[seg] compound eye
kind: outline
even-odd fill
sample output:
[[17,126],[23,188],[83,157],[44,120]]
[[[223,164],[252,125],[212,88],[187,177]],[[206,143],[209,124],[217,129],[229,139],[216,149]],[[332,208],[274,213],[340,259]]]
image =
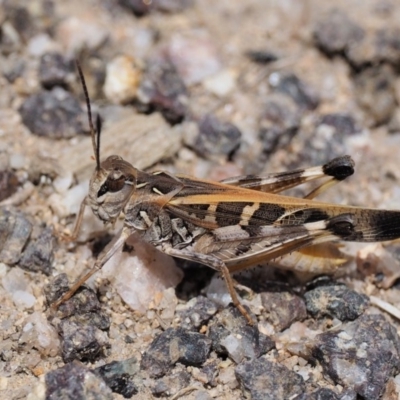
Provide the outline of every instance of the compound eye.
[[118,178],[117,179],[107,178],[106,182],[101,186],[99,191],[98,192],[97,197],[100,197],[108,192],[114,193],[120,191],[124,187],[125,183],[125,178],[126,177],[122,176]]
[[108,190],[111,192],[115,192],[120,191],[124,186],[125,182],[125,178],[126,177],[122,176],[117,179],[114,179],[108,178],[106,182],[108,186]]

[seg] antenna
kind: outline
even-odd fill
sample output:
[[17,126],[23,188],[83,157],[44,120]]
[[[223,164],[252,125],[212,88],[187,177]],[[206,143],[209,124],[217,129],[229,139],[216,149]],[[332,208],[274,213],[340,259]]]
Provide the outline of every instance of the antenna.
[[96,130],[94,127],[91,110],[90,99],[87,87],[81,66],[78,60],[75,60],[79,75],[82,86],[84,93],[87,107],[88,119],[91,135],[92,140],[92,144],[95,156],[96,164],[96,170],[99,171],[100,169],[100,142],[101,124],[101,120],[99,116],[97,116],[96,125]]

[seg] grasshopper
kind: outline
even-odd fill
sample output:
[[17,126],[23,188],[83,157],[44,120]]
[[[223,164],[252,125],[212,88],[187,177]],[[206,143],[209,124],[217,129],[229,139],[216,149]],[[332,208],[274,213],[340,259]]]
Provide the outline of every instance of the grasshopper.
[[[124,214],[124,225],[120,235],[111,247],[104,250],[87,273],[75,282],[72,286],[52,307],[56,307],[71,297],[82,284],[97,271],[118,251],[122,248],[126,240],[136,231],[157,249],[171,256],[201,263],[221,273],[225,281],[233,302],[250,324],[254,324],[251,317],[239,300],[230,274],[296,251],[300,255],[316,255],[322,259],[325,251],[324,243],[338,240],[361,242],[384,241],[400,238],[400,211],[370,209],[324,203],[313,200],[320,193],[354,173],[354,163],[349,156],[339,157],[322,166],[264,176],[242,176],[217,182],[161,172],[150,173],[139,170],[117,155],[112,155],[100,162],[101,121],[98,115],[95,127],[92,117],[89,94],[81,68],[78,63],[78,71],[85,96],[96,166],[90,181],[89,194],[82,202],[70,240],[75,240],[79,232],[85,207],[89,206],[97,217],[106,224],[114,224],[120,215]],[[278,193],[295,186],[325,177],[324,182],[304,198],[284,196]],[[314,273],[332,272],[329,265],[324,263],[313,268]],[[297,265],[292,265],[293,270],[299,269]]]

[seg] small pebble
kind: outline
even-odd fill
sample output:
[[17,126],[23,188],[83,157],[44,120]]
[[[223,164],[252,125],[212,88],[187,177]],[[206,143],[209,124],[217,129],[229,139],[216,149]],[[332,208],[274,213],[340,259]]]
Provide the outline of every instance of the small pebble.
[[137,16],[140,17],[154,11],[160,11],[164,12],[173,13],[181,12],[193,4],[193,0],[157,0],[153,1],[133,0],[119,0],[119,4],[120,4],[131,11]]
[[343,285],[334,285],[329,285],[318,287],[305,293],[305,298],[307,310],[313,317],[320,318],[324,316],[328,316],[336,318],[342,321],[353,320],[357,318],[364,313],[369,304],[368,296],[359,294]]
[[26,276],[23,270],[17,267],[12,267],[9,271],[2,279],[2,284],[4,288],[10,295],[15,295],[20,292],[22,296],[30,292],[30,280]]
[[177,393],[181,390],[186,387],[190,384],[190,375],[186,370],[181,371],[172,374],[161,379],[157,379],[155,385],[151,387],[152,394],[157,397],[168,396]]
[[355,391],[359,397],[367,399],[379,399],[384,390],[387,380],[392,376],[394,371],[400,369],[400,339],[394,326],[387,322],[384,316],[379,314],[364,315],[353,322],[343,324],[340,328],[318,335],[313,346],[312,356],[320,362],[326,374],[336,383]]
[[74,360],[77,360],[93,362],[100,357],[104,357],[106,348],[110,346],[108,339],[107,334],[90,323],[77,322],[67,319],[60,321],[59,328],[59,332],[61,339],[62,358],[65,363],[69,363]]
[[[66,318],[70,321],[86,325],[91,325],[101,330],[105,331],[110,328],[110,318],[102,309],[101,304],[97,298],[96,294],[90,289],[83,286],[68,300],[62,303],[58,308],[57,313],[57,317],[62,318]],[[65,277],[65,274],[61,274],[56,277],[54,281],[47,285],[44,290],[47,302],[49,304],[58,299],[64,293],[68,290],[68,281]]]
[[400,278],[400,261],[397,252],[397,246],[383,246],[382,243],[373,243],[364,247],[358,251],[356,259],[357,270],[364,277],[368,277],[373,280],[375,285],[384,289],[388,289],[394,285]]
[[194,392],[194,400],[212,400],[213,398],[207,391],[203,390],[198,390]]
[[65,217],[69,215],[78,214],[80,205],[88,192],[88,183],[89,182],[85,181],[69,189],[62,195],[56,193],[52,194],[50,199],[57,213],[61,217]]
[[210,114],[203,117],[199,122],[199,132],[192,145],[194,150],[203,156],[207,157],[221,155],[226,157],[230,156],[240,147],[242,136],[241,131],[234,125],[228,122],[224,122],[218,119],[215,115]]
[[1,42],[2,51],[6,53],[6,54],[10,54],[15,53],[21,50],[22,39],[17,30],[13,25],[11,21],[4,21],[2,27],[2,44]]
[[376,54],[375,60],[377,60],[390,63],[394,66],[398,65],[400,58],[399,38],[400,32],[399,28],[395,23],[395,26],[390,26],[385,29],[378,30],[375,37],[376,41],[370,41],[373,43]]
[[202,326],[206,324],[213,316],[217,311],[217,307],[215,303],[211,300],[202,296],[198,296],[198,297],[192,300],[188,304],[188,308],[180,312],[182,323],[182,327],[189,330],[198,330]]
[[279,57],[274,52],[267,50],[250,50],[246,52],[247,57],[252,61],[258,64],[265,65],[278,60]]
[[323,114],[320,120],[320,125],[327,125],[335,129],[335,135],[340,135],[344,136],[352,135],[356,133],[359,133],[361,129],[357,126],[356,122],[353,117],[349,114],[341,113],[333,113],[329,114]]
[[[110,318],[102,310],[101,304],[93,291],[85,287],[81,287],[70,299],[65,301],[58,307],[56,317],[61,320],[56,327],[61,339],[61,345],[62,355],[64,362],[70,362],[74,360],[93,361],[100,357],[104,356],[106,349],[110,346],[106,331],[110,328]],[[57,300],[68,290],[69,286],[68,280],[65,274],[60,274],[52,282],[45,286],[44,290],[47,303],[50,304]]]
[[234,89],[236,84],[235,80],[235,76],[233,72],[229,70],[223,70],[215,75],[208,78],[204,81],[204,87],[209,91],[215,95],[219,97],[224,97],[231,93]]
[[[211,363],[207,363],[201,370],[201,374],[206,377],[204,383],[206,383],[212,387],[218,386],[217,385],[217,378],[219,371],[219,369],[217,365],[217,361],[212,361]],[[196,379],[196,377],[194,374],[194,378]]]
[[56,330],[50,325],[45,316],[45,315],[39,312],[33,312],[25,321],[19,341],[20,345],[25,345],[29,348],[33,348],[38,350],[40,354],[47,357],[48,356],[54,357],[60,352],[60,341]]
[[27,168],[27,160],[25,156],[21,154],[15,153],[10,155],[10,168],[17,170],[25,168]]
[[209,331],[208,335],[212,342],[213,349],[220,355],[227,355],[238,364],[246,359],[253,359],[257,358],[271,350],[274,346],[274,342],[270,338],[259,331],[256,325],[250,326],[247,321],[237,309],[235,306],[229,306],[216,315],[209,324]]
[[140,68],[136,65],[134,60],[130,57],[125,55],[119,55],[108,63],[106,67],[106,77],[103,89],[108,100],[122,104],[130,102],[136,98],[138,87],[141,81],[142,74]]
[[318,389],[310,394],[307,398],[307,400],[340,400],[344,398],[341,395],[340,397],[333,391],[329,389],[325,388],[320,388],[322,389]]
[[261,292],[261,298],[262,304],[266,313],[266,319],[275,326],[277,330],[281,331],[291,326],[293,322],[306,319],[307,313],[304,300],[298,296],[289,292]]
[[387,65],[383,65],[381,66],[366,68],[354,78],[355,90],[355,95],[358,102],[365,112],[368,117],[372,119],[372,124],[374,125],[381,124],[390,120],[397,106],[397,103],[394,88],[395,84],[394,83],[396,78],[393,69]]
[[0,229],[2,240],[0,243],[0,262],[3,262],[8,265],[12,265],[18,262],[21,256],[23,250],[32,232],[32,225],[23,213],[12,208],[8,209],[0,207]]
[[53,138],[69,138],[84,132],[84,122],[86,115],[82,109],[79,101],[71,94],[60,87],[56,87],[49,91],[45,91],[32,95],[26,99],[19,109],[20,114],[23,122],[33,134]]
[[48,228],[43,229],[39,236],[36,240],[31,240],[25,249],[19,264],[20,267],[33,272],[42,272],[47,275],[50,275],[52,268],[52,264],[54,257],[55,237],[52,228],[46,227]]
[[362,134],[362,131],[351,114],[339,113],[324,114],[320,119],[316,121],[315,125],[311,130],[313,135],[302,135],[295,138],[302,141],[301,145],[304,151],[300,151],[299,156],[302,165],[322,165],[328,162],[334,158],[348,154],[351,150],[349,143]]
[[28,40],[27,48],[28,54],[34,57],[40,57],[47,53],[56,51],[60,49],[60,45],[55,41],[46,33],[39,33]]
[[19,5],[13,2],[6,6],[7,19],[12,25],[21,37],[23,41],[26,41],[36,33],[38,28],[37,23],[31,9],[23,4]]
[[144,15],[149,13],[154,7],[154,1],[148,2],[142,1],[144,0],[118,0],[118,3],[131,11],[137,16],[140,17]]
[[271,87],[275,89],[278,93],[282,93],[287,95],[291,97],[294,101],[301,109],[307,110],[312,110],[316,108],[319,103],[319,99],[315,91],[309,86],[304,82],[298,78],[295,74],[284,74],[279,72],[275,72],[270,75],[269,80]]
[[16,290],[16,291],[12,293],[12,299],[14,303],[18,308],[25,309],[29,309],[33,308],[36,302],[36,298],[30,293],[26,291]]
[[72,399],[77,400],[85,400],[89,399],[104,400],[113,400],[112,392],[105,382],[93,372],[86,368],[83,364],[76,362],[72,362],[62,367],[47,373],[45,377],[46,391],[46,400]]
[[222,308],[227,307],[232,300],[227,288],[227,286],[223,279],[219,276],[217,274],[213,274],[213,276],[206,290],[207,299],[208,298],[217,304]]
[[263,145],[263,150],[266,155],[270,154],[281,148],[288,146],[293,138],[297,134],[301,121],[301,112],[299,108],[289,96],[278,94],[271,94],[265,104],[262,116],[260,122],[260,131],[259,136]]
[[178,301],[177,297],[175,293],[175,288],[171,287],[163,291],[161,299],[155,308],[157,311],[157,313],[164,322],[164,323],[169,324],[175,316],[175,311]]
[[95,51],[106,41],[109,35],[107,28],[101,24],[101,22],[96,20],[95,14],[92,19],[82,16],[82,18],[73,16],[62,19],[56,26],[54,30],[54,36],[57,42],[61,44],[67,55],[74,55],[85,49],[88,51]]
[[141,368],[148,371],[151,377],[156,378],[165,375],[172,367],[175,363],[179,362],[185,365],[193,365],[197,366],[203,364],[206,360],[210,351],[211,345],[211,340],[203,334],[188,331],[182,328],[169,328],[156,337],[143,355],[141,363]]
[[114,361],[108,364],[106,364],[93,370],[96,374],[100,375],[109,388],[115,393],[121,394],[125,398],[131,398],[133,395],[138,393],[138,389],[132,379],[139,370],[139,365],[135,357],[121,361]]
[[54,188],[57,192],[61,194],[65,194],[72,185],[74,180],[74,177],[72,173],[73,172],[67,171],[63,175],[59,175],[53,180],[53,184]]
[[55,52],[51,52],[43,55],[40,60],[39,73],[39,79],[42,86],[47,89],[51,89],[55,86],[59,86],[66,87],[71,83],[74,78],[74,73],[73,64],[70,59],[65,58],[63,54]]
[[64,293],[68,291],[69,287],[69,283],[67,275],[63,273],[56,276],[49,284],[45,285],[43,291],[46,298],[47,304],[51,304],[61,297]]
[[221,63],[218,56],[217,50],[214,45],[212,38],[196,36],[192,37],[185,37],[182,35],[175,34],[172,38],[167,49],[169,59],[177,69],[185,84],[189,86],[202,82],[206,78],[213,76],[221,70]]
[[317,46],[323,51],[330,55],[341,53],[350,49],[361,41],[364,36],[364,31],[357,23],[341,10],[335,9],[329,13],[318,21],[314,29],[314,35]]
[[158,59],[148,61],[148,65],[145,71],[138,90],[138,98],[145,111],[159,111],[168,122],[172,124],[180,123],[185,117],[187,112],[188,94],[186,87],[175,67],[171,63]]
[[282,365],[261,358],[256,360],[248,361],[238,365],[234,371],[239,382],[242,393],[245,398],[250,398],[253,400],[267,400],[300,398],[305,391],[305,385],[301,376],[291,371]]

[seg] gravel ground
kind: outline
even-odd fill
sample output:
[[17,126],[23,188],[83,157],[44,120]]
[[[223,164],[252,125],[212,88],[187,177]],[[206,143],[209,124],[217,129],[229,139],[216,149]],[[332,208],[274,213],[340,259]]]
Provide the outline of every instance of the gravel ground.
[[[348,154],[356,161],[356,174],[319,197],[323,201],[367,207],[400,209],[398,154],[400,147],[400,3],[395,0],[334,1],[258,0],[239,1],[181,0],[87,0],[62,2],[54,0],[5,0],[0,2],[0,279],[0,399],[145,399],[160,398],[198,400],[219,399],[400,399],[400,285],[400,250],[397,244],[347,244],[332,260],[349,259],[333,277],[318,277],[284,270],[281,265],[295,262],[289,256],[272,265],[255,268],[235,276],[240,296],[258,325],[250,326],[230,304],[223,281],[207,268],[165,256],[135,238],[54,314],[47,307],[87,268],[121,228],[106,229],[87,211],[77,243],[63,242],[59,235],[72,230],[74,217],[88,189],[88,180],[94,167],[84,99],[74,63],[79,58],[86,78],[94,112],[103,118],[102,157],[117,153],[140,169],[178,172],[214,180],[246,174],[264,174],[324,164],[335,157]],[[304,196],[311,188],[294,188],[291,195]]]

